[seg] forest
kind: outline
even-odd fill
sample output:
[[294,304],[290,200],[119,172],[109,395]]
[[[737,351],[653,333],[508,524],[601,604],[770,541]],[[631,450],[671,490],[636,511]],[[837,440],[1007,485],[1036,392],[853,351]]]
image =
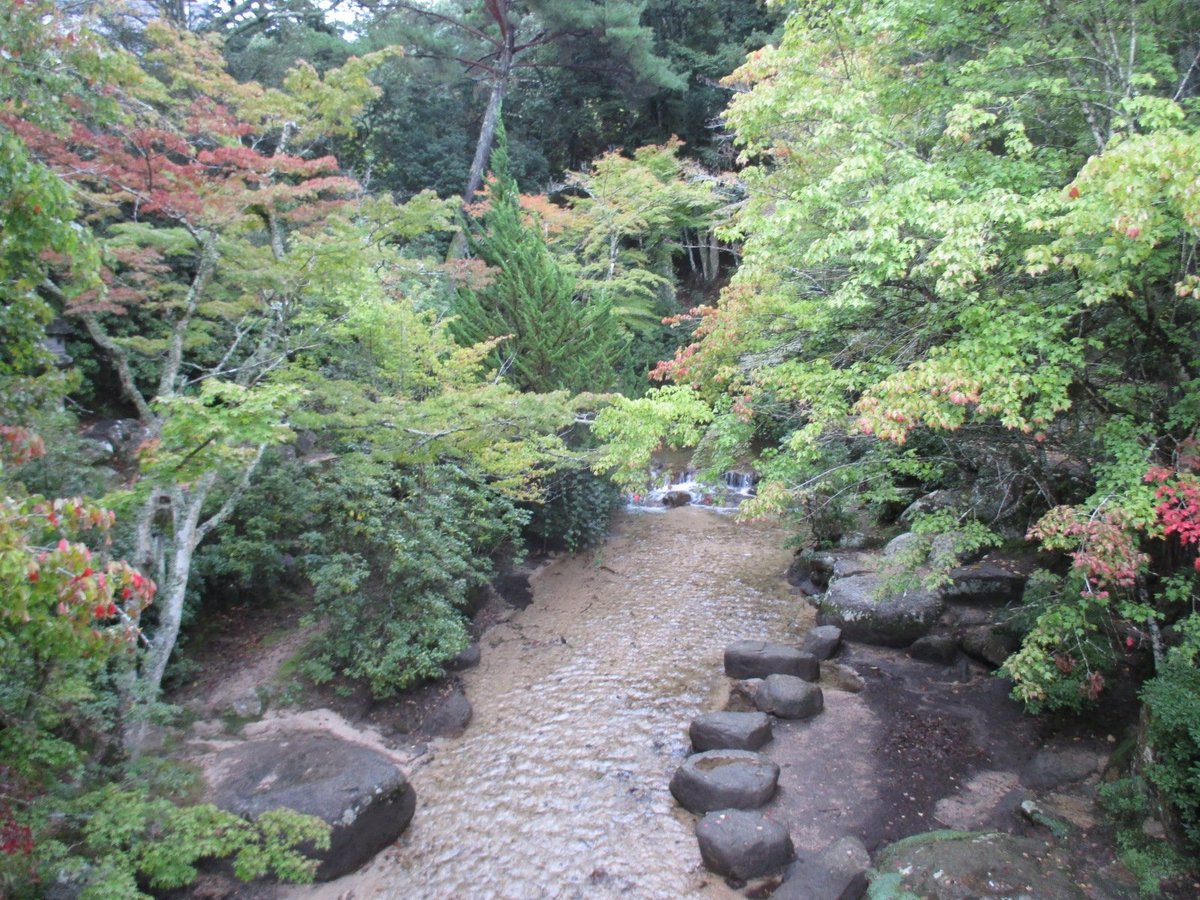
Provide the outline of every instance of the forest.
[[188,885],[202,858],[230,857],[239,876],[312,877],[298,843],[321,840],[321,823],[281,812],[251,822],[194,801],[182,776],[146,748],[152,732],[179,712],[163,699],[188,666],[190,642],[230,600],[301,605],[321,629],[298,668],[314,684],[353,681],[383,699],[437,677],[467,643],[467,608],[504,559],[600,546],[624,493],[643,486],[656,450],[688,447],[706,473],[752,467],[757,489],[740,516],[784,518],[800,547],[830,547],[862,521],[888,525],[918,497],[935,496],[912,530],[952,536],[956,549],[1022,545],[1045,561],[1024,595],[1022,645],[1000,668],[1032,715],[1101,706],[1117,660],[1138,661],[1147,759],[1131,782],[1173,824],[1175,851],[1153,865],[1181,867],[1200,847],[1200,5],[1180,0],[829,0],[330,0],[11,0],[0,8],[0,838],[0,896],[35,896],[66,872],[83,881],[83,897],[126,897]]

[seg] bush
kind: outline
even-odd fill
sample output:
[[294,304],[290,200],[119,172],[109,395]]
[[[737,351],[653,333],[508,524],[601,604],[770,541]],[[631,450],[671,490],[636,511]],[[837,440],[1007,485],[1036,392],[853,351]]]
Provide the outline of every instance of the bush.
[[305,671],[320,682],[338,673],[366,681],[375,697],[387,697],[418,682],[443,675],[442,665],[467,646],[465,610],[473,590],[486,582],[492,572],[492,555],[500,546],[517,538],[529,514],[462,468],[443,464],[408,470],[365,458],[351,458],[328,474],[321,485],[323,518],[303,537],[309,551],[302,562],[314,585],[314,597],[328,624]]
[[610,479],[596,475],[586,469],[573,469],[560,473],[547,485],[544,502],[532,510],[532,516],[525,532],[546,550],[565,550],[574,553],[600,545],[607,535],[613,514],[622,499],[620,493]]
[[1193,850],[1200,851],[1200,668],[1176,654],[1161,668],[1158,675],[1146,683],[1141,695],[1148,714],[1146,741],[1153,756],[1143,770],[1158,795],[1171,804]]

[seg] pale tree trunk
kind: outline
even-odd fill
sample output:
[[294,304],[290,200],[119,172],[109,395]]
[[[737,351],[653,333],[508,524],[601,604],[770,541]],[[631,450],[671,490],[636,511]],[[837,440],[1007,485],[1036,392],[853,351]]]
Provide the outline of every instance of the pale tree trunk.
[[[159,615],[153,638],[146,642],[145,656],[134,680],[127,680],[122,687],[122,706],[126,719],[123,739],[126,749],[135,755],[146,737],[145,721],[138,707],[157,696],[171,655],[178,639],[194,553],[201,542],[231,514],[250,483],[268,446],[260,444],[241,472],[239,480],[218,510],[205,521],[200,520],[203,509],[219,479],[218,472],[210,471],[189,485],[151,491],[139,516],[136,555],[139,564],[157,575],[158,590],[154,603]],[[154,521],[167,514],[171,521],[171,535],[166,537]]]
[[507,86],[507,75],[496,78],[492,86],[487,107],[484,116],[464,195],[464,203],[471,203],[481,188],[491,152],[493,148]]

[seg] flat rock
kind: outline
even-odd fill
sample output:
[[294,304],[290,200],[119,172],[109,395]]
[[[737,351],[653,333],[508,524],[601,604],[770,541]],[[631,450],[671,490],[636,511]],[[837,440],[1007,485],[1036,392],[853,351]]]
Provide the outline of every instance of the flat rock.
[[899,896],[904,892],[927,900],[958,900],[965,897],[986,897],[1037,898],[1041,900],[1082,900],[1086,895],[1079,887],[1080,875],[1071,869],[1063,854],[1043,841],[999,833],[968,833],[948,831],[915,835],[882,849],[871,877],[871,891],[879,896]]
[[951,584],[943,590],[947,602],[1003,605],[1018,602],[1022,599],[1029,575],[1014,564],[1001,560],[985,560],[950,570]]
[[877,555],[866,553],[848,553],[837,556],[832,563],[831,572],[831,580],[851,577],[855,575],[874,573],[882,563]]
[[760,814],[733,809],[709,812],[697,825],[696,834],[702,859],[707,868],[717,874],[744,880],[769,874],[783,868],[792,858],[793,846],[789,833],[784,826]]
[[318,880],[331,880],[357,869],[383,848],[395,841],[411,821],[415,808],[415,794],[403,773],[387,756],[368,747],[315,731],[297,731],[240,743],[219,753],[210,771],[210,799],[219,808],[252,818],[272,809],[287,808],[321,818],[332,827],[329,850],[320,852],[307,851],[320,860],[316,875]]
[[762,754],[740,750],[713,750],[692,755],[675,772],[670,783],[671,793],[680,804],[691,812],[701,814],[717,810],[758,808],[768,802],[775,792],[780,772],[779,766]]
[[1040,750],[1022,773],[1021,780],[1027,787],[1040,791],[1054,790],[1069,784],[1080,782],[1100,772],[1106,761],[1104,756],[1088,749],[1081,748],[1047,749]]
[[945,605],[938,594],[915,587],[898,593],[884,591],[884,578],[873,574],[864,574],[836,580],[818,603],[817,621],[819,625],[838,625],[842,630],[844,638],[882,646],[905,647],[929,632],[943,611]]
[[725,674],[734,679],[763,678],[775,674],[786,674],[814,681],[819,677],[818,661],[814,656],[787,645],[753,640],[742,640],[730,644],[724,651]]
[[694,752],[723,749],[756,750],[772,739],[772,726],[770,717],[763,712],[711,712],[694,719],[689,728],[689,734]]
[[828,660],[835,655],[840,646],[842,637],[841,629],[834,625],[822,625],[810,629],[804,640],[803,651],[811,654],[819,661]]
[[755,702],[760,710],[787,719],[803,719],[812,717],[823,710],[823,695],[820,687],[808,681],[789,675],[771,675],[765,679],[755,695]]
[[865,893],[867,886],[867,871],[871,865],[871,858],[862,841],[856,837],[848,836],[837,841],[813,858],[796,862],[789,866],[785,881],[771,896],[777,900],[856,900]]

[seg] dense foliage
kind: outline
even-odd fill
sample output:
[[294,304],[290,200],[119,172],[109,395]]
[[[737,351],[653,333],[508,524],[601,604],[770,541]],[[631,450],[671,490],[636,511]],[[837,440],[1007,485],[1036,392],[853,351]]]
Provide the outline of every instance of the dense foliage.
[[[781,43],[757,52],[727,81],[739,89],[726,114],[740,148],[749,200],[725,235],[741,241],[742,264],[718,306],[694,309],[697,339],[654,373],[673,385],[603,412],[597,427],[614,438],[604,465],[632,475],[658,440],[698,438],[703,455],[719,467],[747,453],[758,456],[758,497],[745,511],[800,510],[819,536],[836,540],[844,513],[864,505],[885,520],[925,494],[945,521],[1035,542],[1070,558],[1068,571],[1043,573],[1030,591],[1025,644],[1004,666],[1018,696],[1035,709],[1097,701],[1117,643],[1151,652],[1163,668],[1149,697],[1177,695],[1169,685],[1195,669],[1197,624],[1195,451],[1200,323],[1200,104],[1199,18],[1193,5],[1171,2],[1124,5],[1095,0],[1061,3],[848,2],[792,8]],[[1194,749],[1162,731],[1159,737],[1194,763]]]
[[[358,14],[351,31],[310,0],[225,4],[147,0],[137,3],[17,1],[0,10],[0,430],[8,455],[0,475],[0,653],[8,677],[0,690],[0,891],[16,893],[57,872],[78,871],[97,892],[184,884],[202,855],[240,855],[243,871],[306,872],[288,848],[310,825],[219,821],[214,810],[180,807],[181,786],[119,767],[139,745],[176,644],[219,596],[310,602],[321,631],[300,668],[318,680],[357,679],[381,697],[437,675],[465,643],[467,612],[498,556],[534,547],[588,548],[603,538],[618,482],[637,484],[661,445],[690,446],[713,473],[754,463],[758,492],[745,514],[795,514],[813,543],[832,543],[866,513],[888,523],[918,499],[916,530],[952,532],[960,546],[1033,543],[1062,561],[1034,578],[1017,617],[1025,641],[1002,669],[1033,710],[1103,702],[1106,674],[1120,654],[1146,653],[1157,669],[1145,690],[1149,755],[1139,778],[1170,800],[1193,841],[1197,826],[1194,684],[1200,641],[1200,391],[1200,10],[1180,0],[828,2],[472,0],[338,4]],[[133,437],[113,454],[88,444],[97,468],[74,464],[72,431],[115,417]],[[75,360],[46,351],[52,321]],[[166,861],[157,849],[163,834],[191,848]],[[64,435],[46,455],[33,432]]]

